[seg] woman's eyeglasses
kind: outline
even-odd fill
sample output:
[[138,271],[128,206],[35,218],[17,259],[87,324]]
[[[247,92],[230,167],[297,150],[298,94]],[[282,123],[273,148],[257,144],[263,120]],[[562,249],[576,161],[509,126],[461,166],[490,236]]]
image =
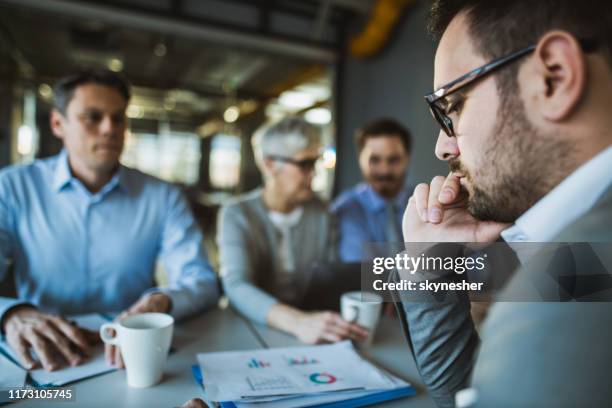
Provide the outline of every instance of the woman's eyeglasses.
[[309,158],[298,160],[288,157],[277,155],[269,155],[265,157],[274,161],[291,164],[297,167],[304,172],[309,172],[315,169],[316,162],[321,158],[318,156],[313,158]]

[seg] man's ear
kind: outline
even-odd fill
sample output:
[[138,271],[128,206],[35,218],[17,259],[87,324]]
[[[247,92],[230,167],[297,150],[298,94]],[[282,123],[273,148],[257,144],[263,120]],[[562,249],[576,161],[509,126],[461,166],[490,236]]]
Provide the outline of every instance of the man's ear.
[[540,82],[538,100],[539,109],[543,116],[548,120],[556,122],[566,119],[577,107],[586,90],[587,70],[585,56],[577,39],[565,31],[556,30],[547,33],[539,41],[534,54]]
[[63,114],[57,109],[53,108],[50,115],[50,127],[54,135],[59,139],[63,139],[64,135],[63,127],[63,123],[65,119]]

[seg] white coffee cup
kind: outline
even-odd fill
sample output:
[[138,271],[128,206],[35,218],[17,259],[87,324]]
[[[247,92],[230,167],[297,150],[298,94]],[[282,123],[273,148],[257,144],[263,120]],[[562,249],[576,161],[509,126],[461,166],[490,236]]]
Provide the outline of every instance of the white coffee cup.
[[[149,387],[159,382],[161,379],[172,339],[174,320],[172,316],[162,313],[145,313],[127,317],[117,322],[104,324],[100,328],[100,337],[107,344],[120,347],[121,353],[126,369],[128,386],[139,388]],[[113,329],[115,333],[114,337],[109,333],[109,329]]]
[[350,322],[356,323],[368,329],[369,333],[368,338],[362,344],[366,346],[371,345],[380,316],[383,302],[383,298],[377,294],[369,292],[354,291],[343,294],[341,298],[341,314],[343,319]]

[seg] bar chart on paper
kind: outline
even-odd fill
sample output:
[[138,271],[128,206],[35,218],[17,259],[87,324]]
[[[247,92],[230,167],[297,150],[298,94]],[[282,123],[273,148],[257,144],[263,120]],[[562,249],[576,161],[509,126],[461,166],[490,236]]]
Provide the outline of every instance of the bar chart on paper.
[[249,368],[263,368],[270,367],[270,363],[255,359],[256,358],[253,358],[249,360],[247,364]]

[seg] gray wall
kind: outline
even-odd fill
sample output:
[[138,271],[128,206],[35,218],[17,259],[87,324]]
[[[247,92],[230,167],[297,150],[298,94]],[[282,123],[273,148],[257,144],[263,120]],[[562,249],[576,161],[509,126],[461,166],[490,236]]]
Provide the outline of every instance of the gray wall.
[[[431,91],[433,80],[433,64],[435,44],[425,31],[428,1],[419,1],[416,5],[409,8],[386,48],[378,55],[368,60],[356,60],[348,55],[339,76],[341,93],[338,102],[340,112],[338,142],[338,161],[336,187],[336,192],[341,191],[353,185],[362,179],[355,156],[354,131],[366,121],[382,116],[389,116],[398,120],[409,128],[412,133],[414,141],[412,160],[409,171],[409,179],[413,182],[429,181],[434,175],[448,173],[448,167],[434,157],[433,152],[437,135],[439,129],[433,120],[423,99],[423,95]],[[356,29],[360,29],[363,24],[356,24]]]

